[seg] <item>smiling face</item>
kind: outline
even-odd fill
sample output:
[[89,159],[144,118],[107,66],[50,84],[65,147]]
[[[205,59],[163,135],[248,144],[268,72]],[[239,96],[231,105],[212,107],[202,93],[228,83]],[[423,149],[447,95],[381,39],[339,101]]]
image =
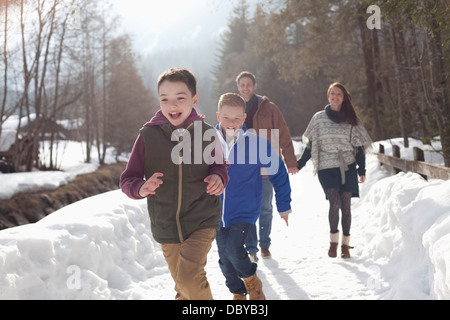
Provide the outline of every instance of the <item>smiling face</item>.
[[253,79],[249,77],[243,77],[238,81],[237,86],[238,90],[246,102],[248,102],[254,94],[255,91],[257,87],[257,84],[253,82]]
[[170,81],[166,80],[161,83],[158,90],[161,110],[163,114],[176,129],[182,125],[192,112],[192,108],[196,106],[198,102],[198,93],[193,96],[187,85],[183,82],[177,81]]
[[232,137],[242,128],[246,118],[246,114],[244,112],[243,108],[240,106],[223,105],[220,110],[217,114],[218,119],[222,133],[227,137]]
[[340,111],[342,104],[344,100],[344,94],[342,90],[338,87],[335,86],[330,89],[328,97],[328,100],[330,104],[332,109],[335,111]]

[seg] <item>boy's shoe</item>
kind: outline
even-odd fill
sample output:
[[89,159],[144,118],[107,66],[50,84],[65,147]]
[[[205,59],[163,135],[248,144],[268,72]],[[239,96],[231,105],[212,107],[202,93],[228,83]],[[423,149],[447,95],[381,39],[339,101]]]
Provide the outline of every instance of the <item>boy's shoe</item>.
[[233,296],[233,300],[247,300],[247,298],[246,294],[234,294]]
[[272,257],[270,252],[268,248],[261,248],[261,257],[264,259],[268,259]]
[[262,289],[262,283],[260,279],[258,278],[256,274],[252,276],[244,279],[244,281],[249,297],[250,300],[265,300],[265,296]]
[[177,293],[175,299],[176,300],[188,300],[188,299],[184,297],[181,293]]
[[257,263],[258,262],[258,258],[256,253],[249,253],[249,257],[251,262],[253,263]]

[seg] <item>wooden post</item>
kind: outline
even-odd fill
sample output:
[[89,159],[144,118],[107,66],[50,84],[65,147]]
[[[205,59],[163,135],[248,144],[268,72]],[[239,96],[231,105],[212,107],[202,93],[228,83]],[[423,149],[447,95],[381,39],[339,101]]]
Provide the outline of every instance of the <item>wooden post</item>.
[[[414,160],[417,161],[425,162],[424,151],[421,149],[417,147],[413,147],[413,150]],[[426,180],[427,180],[427,176],[422,174],[420,175]]]
[[417,147],[413,147],[414,160],[416,161],[420,161],[424,162],[425,161],[424,152],[423,150]]
[[[385,152],[384,145],[380,143],[379,146],[379,154],[385,154]],[[380,161],[380,167],[383,166],[383,162]]]
[[[393,157],[400,158],[401,158],[400,151],[400,147],[396,145],[393,145],[392,147]],[[396,174],[400,172],[401,172],[401,170],[397,168],[394,168]]]

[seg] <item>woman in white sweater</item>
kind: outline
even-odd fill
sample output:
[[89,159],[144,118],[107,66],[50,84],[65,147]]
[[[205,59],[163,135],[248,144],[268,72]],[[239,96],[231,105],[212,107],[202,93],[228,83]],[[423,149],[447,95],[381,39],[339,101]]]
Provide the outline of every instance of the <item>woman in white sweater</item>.
[[309,159],[313,159],[314,173],[318,173],[318,177],[326,196],[330,203],[329,215],[330,231],[330,247],[328,253],[329,257],[336,257],[339,237],[339,208],[342,213],[342,235],[341,258],[350,258],[349,248],[351,219],[351,197],[359,197],[358,176],[360,184],[365,181],[365,151],[371,146],[371,140],[364,126],[357,116],[351,100],[351,96],[347,89],[340,83],[332,83],[327,92],[329,104],[324,109],[313,116],[303,136],[303,141],[305,148],[302,156],[298,161],[299,170],[303,167]]

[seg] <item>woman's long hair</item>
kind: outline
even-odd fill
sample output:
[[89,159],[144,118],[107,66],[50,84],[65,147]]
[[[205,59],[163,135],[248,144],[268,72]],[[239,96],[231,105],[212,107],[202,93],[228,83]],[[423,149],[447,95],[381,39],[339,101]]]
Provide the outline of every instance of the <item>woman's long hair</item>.
[[343,94],[344,94],[344,98],[341,109],[340,108],[339,114],[339,118],[341,122],[346,122],[355,127],[358,123],[357,115],[354,107],[351,100],[351,96],[349,91],[340,83],[338,82],[334,82],[336,83],[331,84],[327,92],[327,97],[329,97],[331,89],[334,87],[337,87],[342,90]]

